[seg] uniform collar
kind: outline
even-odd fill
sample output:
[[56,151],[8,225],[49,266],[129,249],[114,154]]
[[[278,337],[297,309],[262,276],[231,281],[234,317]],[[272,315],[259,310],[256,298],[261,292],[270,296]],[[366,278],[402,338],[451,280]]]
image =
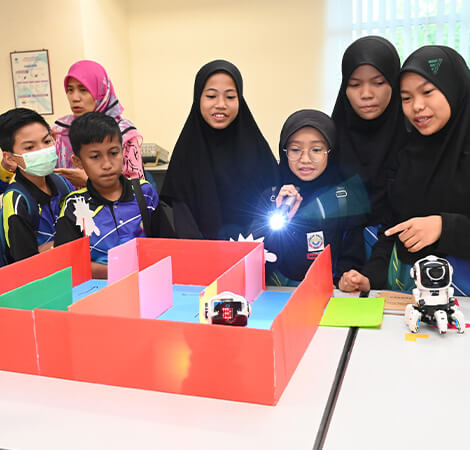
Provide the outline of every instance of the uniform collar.
[[52,194],[49,195],[40,189],[31,181],[22,174],[20,169],[16,169],[15,181],[19,182],[27,187],[28,191],[39,204],[42,205],[48,203],[52,198],[58,194],[57,188],[49,175],[45,176],[46,183],[50,189]]
[[[119,180],[122,186],[122,193],[120,197],[117,201],[120,202],[129,202],[134,200],[134,196],[131,182],[121,174]],[[101,196],[101,195],[94,187],[89,177],[87,183],[87,188],[91,196],[97,200],[101,204],[111,204],[116,203],[109,200]]]

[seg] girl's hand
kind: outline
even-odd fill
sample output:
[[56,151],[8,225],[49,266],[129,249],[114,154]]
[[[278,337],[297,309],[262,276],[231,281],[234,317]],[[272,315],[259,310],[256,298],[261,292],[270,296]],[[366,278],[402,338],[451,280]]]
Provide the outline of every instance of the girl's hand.
[[63,168],[57,168],[53,172],[65,177],[71,182],[73,186],[78,187],[85,187],[88,179],[88,177],[83,169],[75,168],[69,168],[71,169]]
[[297,190],[294,185],[285,185],[282,186],[276,199],[276,207],[279,208],[283,202],[285,198],[290,197],[295,197],[295,202],[291,208],[288,214],[288,219],[291,220],[295,215],[303,199]]
[[414,253],[419,251],[425,247],[435,243],[440,238],[442,230],[442,217],[438,215],[432,215],[434,216],[416,217],[400,223],[385,231],[385,236],[390,236],[394,234],[399,233],[398,237],[403,243],[409,252]]
[[339,289],[345,292],[366,292],[370,291],[370,283],[369,279],[357,271],[353,269],[349,271],[344,273],[343,274],[339,282]]

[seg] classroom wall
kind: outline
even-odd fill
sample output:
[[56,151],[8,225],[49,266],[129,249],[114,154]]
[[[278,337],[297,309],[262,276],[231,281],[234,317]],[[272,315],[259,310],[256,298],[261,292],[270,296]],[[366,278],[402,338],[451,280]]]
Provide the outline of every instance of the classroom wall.
[[129,55],[130,51],[129,38],[129,2],[125,0],[81,0],[82,33],[85,58],[97,61],[105,67],[115,89],[117,95],[125,110],[124,114],[128,119],[134,120],[134,104],[130,90],[130,84]]
[[51,124],[58,118],[70,112],[63,85],[64,76],[71,65],[79,59],[93,59],[104,65],[116,88],[117,94],[126,108],[126,116],[133,118],[133,104],[129,88],[129,42],[128,33],[129,29],[128,10],[129,3],[125,0],[89,0],[71,1],[45,0],[41,2],[28,2],[27,9],[24,2],[2,2],[2,27],[0,27],[0,84],[1,88],[0,105],[1,112],[14,107],[14,99],[9,54],[15,50],[32,50],[44,48],[48,49],[49,54],[54,110],[54,115],[45,115],[46,120]]
[[244,79],[244,94],[251,111],[276,155],[280,130],[283,122],[289,114],[300,108],[311,107],[319,108],[322,104],[322,50],[325,40],[324,17],[326,0],[237,0],[200,0],[196,2],[192,0],[129,0],[131,89],[135,112],[135,121],[147,142],[155,142],[171,151],[179,135],[191,107],[195,74],[203,64],[217,58],[228,59],[239,67]]
[[276,154],[280,129],[287,116],[297,109],[308,107],[321,108],[323,103],[322,74],[323,49],[325,41],[325,7],[327,0],[237,0],[172,0],[83,0],[71,2],[45,0],[38,2],[13,2],[3,2],[0,32],[0,112],[14,107],[9,54],[12,50],[32,50],[46,47],[49,51],[54,107],[54,115],[45,116],[50,123],[70,111],[63,87],[63,78],[71,64],[80,59],[95,59],[106,67],[125,110],[125,116],[135,122],[147,142],[156,142],[171,151],[177,139],[191,107],[194,78],[197,71],[206,62],[218,58],[228,59],[238,66],[243,76],[245,98],[262,131]]
[[49,53],[54,109],[54,115],[46,115],[45,118],[51,123],[57,118],[69,111],[68,105],[63,86],[63,78],[71,62],[75,59],[82,58],[84,53],[81,26],[80,9],[75,2],[51,0],[43,0],[39,2],[31,1],[26,2],[18,1],[3,1],[1,10],[2,20],[0,28],[0,113],[14,107],[14,98],[10,60],[10,52],[27,50],[48,49]]

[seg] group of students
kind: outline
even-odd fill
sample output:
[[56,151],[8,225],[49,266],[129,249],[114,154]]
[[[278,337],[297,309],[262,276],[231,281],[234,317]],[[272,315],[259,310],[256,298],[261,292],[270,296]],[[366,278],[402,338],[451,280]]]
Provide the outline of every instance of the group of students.
[[[341,85],[332,117],[311,108],[291,113],[280,132],[278,164],[243,98],[243,80],[237,67],[221,59],[206,64],[197,72],[191,110],[178,140],[159,196],[144,178],[140,149],[143,138],[131,122],[122,118],[122,108],[105,71],[97,62],[81,61],[72,66],[63,83],[73,114],[58,120],[52,130],[40,115],[25,109],[13,109],[0,116],[0,146],[4,154],[0,178],[8,181],[3,200],[3,226],[9,263],[85,235],[90,237],[93,277],[106,278],[107,250],[135,237],[177,237],[211,239],[237,239],[239,235],[264,239],[266,249],[276,256],[266,263],[267,280],[272,284],[294,285],[302,280],[311,263],[327,245],[331,245],[334,282],[342,291],[368,290],[372,288],[411,289],[410,264],[431,253],[448,258],[454,267],[454,281],[460,295],[470,293],[470,282],[465,279],[470,267],[470,246],[465,236],[470,228],[470,166],[470,72],[461,55],[446,46],[425,46],[412,53],[401,67],[396,48],[384,38],[369,35],[350,44],[343,57]],[[273,229],[268,222],[272,212],[288,199],[291,205],[285,227]],[[171,217],[171,233],[163,218]],[[34,214],[31,203],[38,205],[39,213]]]

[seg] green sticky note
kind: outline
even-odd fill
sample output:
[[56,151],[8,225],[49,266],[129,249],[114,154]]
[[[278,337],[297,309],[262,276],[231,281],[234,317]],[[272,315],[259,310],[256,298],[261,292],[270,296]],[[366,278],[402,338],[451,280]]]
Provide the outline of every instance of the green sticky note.
[[38,308],[58,310],[67,310],[67,306],[72,303],[72,268],[68,267],[49,276],[36,280],[18,288],[0,295],[0,307],[4,307],[27,310]]
[[383,317],[384,305],[384,298],[366,298],[350,297],[340,298],[334,297],[330,299],[320,323],[321,326],[348,327],[377,327],[381,325]]

